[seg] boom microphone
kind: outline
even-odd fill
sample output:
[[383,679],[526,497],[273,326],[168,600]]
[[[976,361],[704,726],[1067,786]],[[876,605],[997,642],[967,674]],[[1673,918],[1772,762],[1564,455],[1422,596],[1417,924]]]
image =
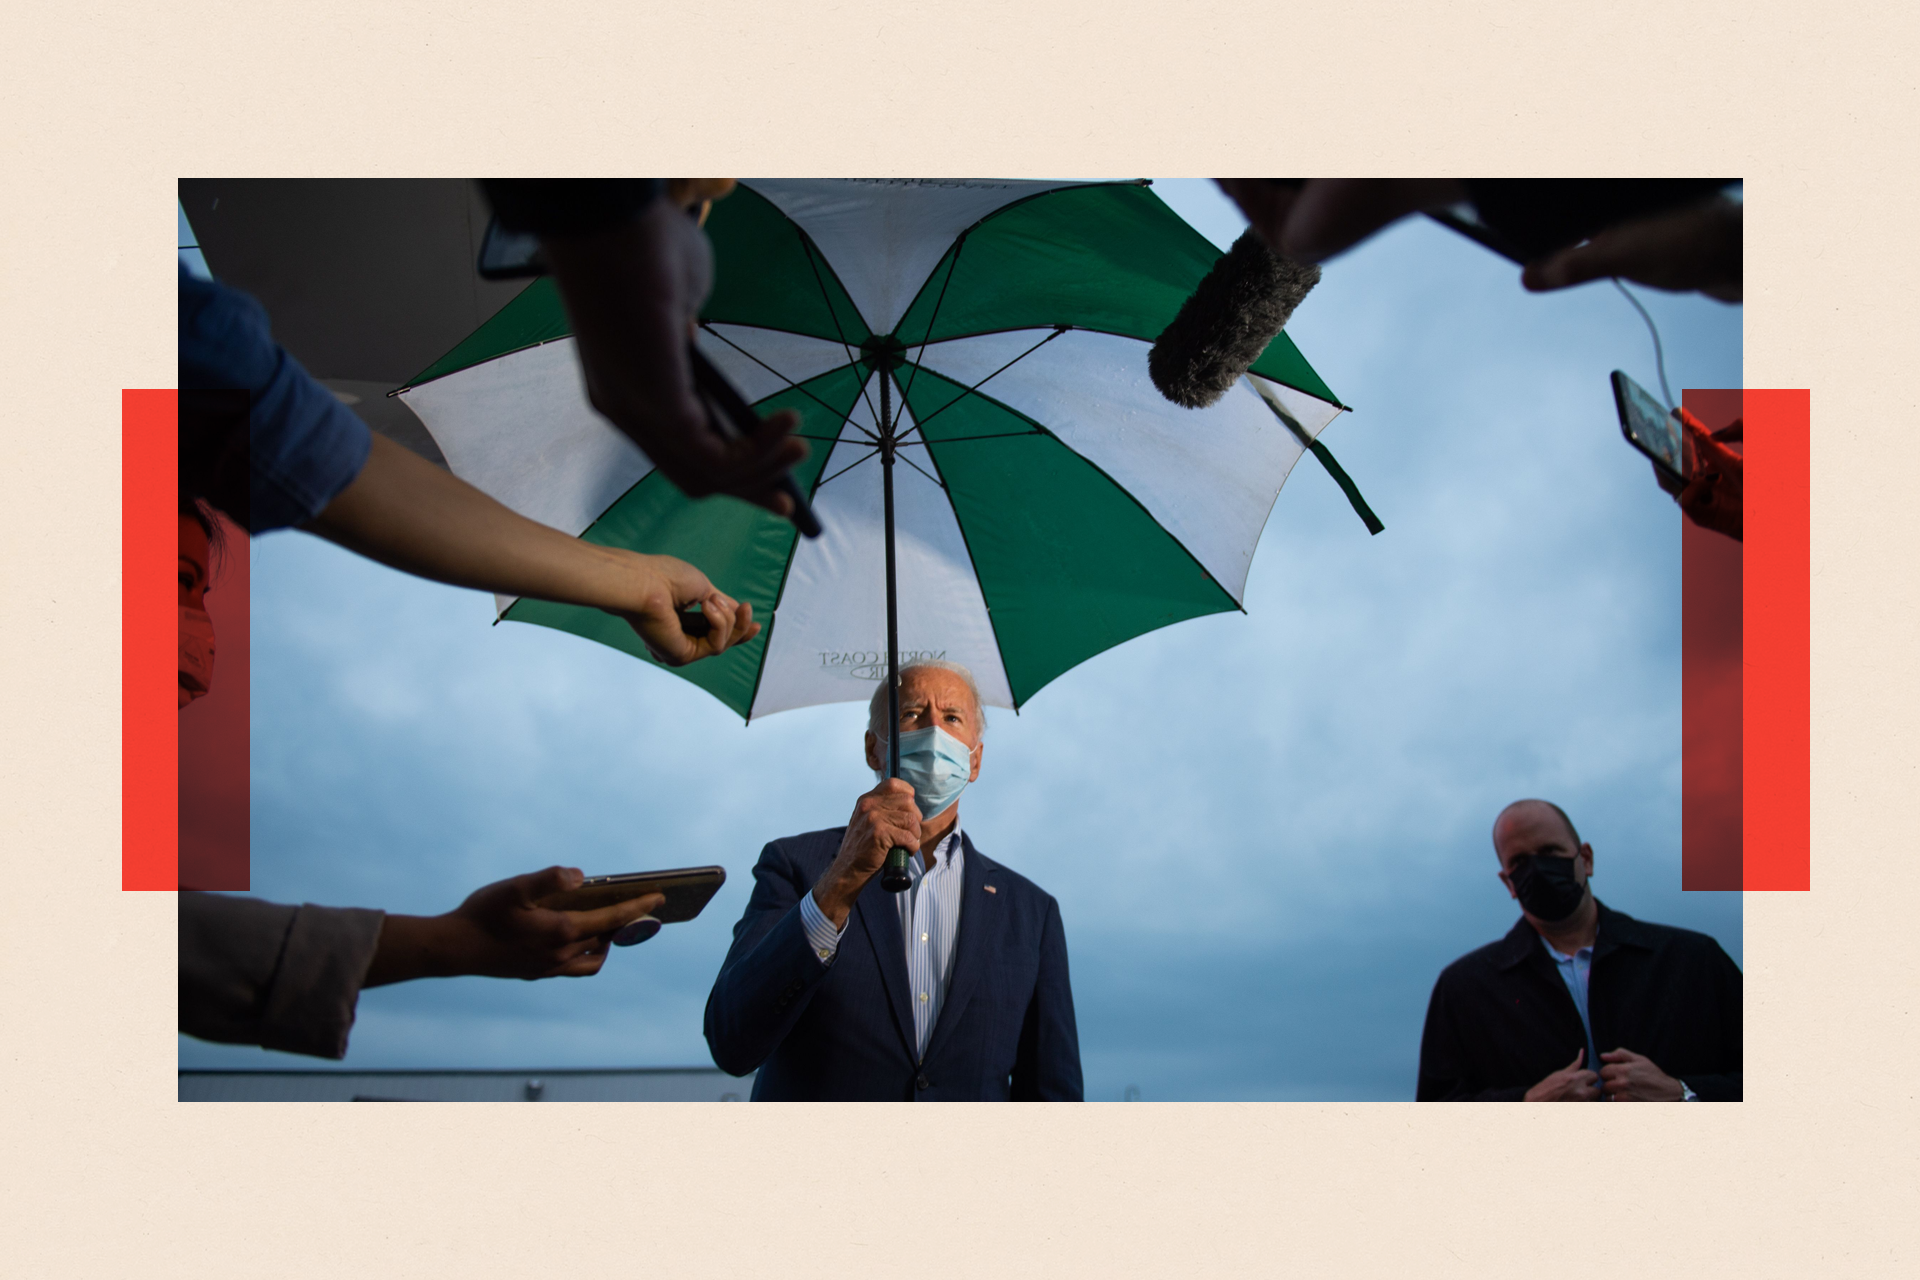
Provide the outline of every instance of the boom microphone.
[[1275,254],[1255,232],[1249,228],[1217,262],[1155,342],[1148,357],[1149,376],[1166,399],[1187,408],[1204,408],[1219,400],[1263,352],[1322,274],[1319,265],[1303,265]]

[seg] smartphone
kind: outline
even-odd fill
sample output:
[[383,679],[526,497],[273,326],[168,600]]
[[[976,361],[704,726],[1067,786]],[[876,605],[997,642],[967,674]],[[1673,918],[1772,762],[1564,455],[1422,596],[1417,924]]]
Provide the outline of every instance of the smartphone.
[[1610,375],[1623,434],[1628,442],[1650,459],[1664,489],[1675,493],[1686,484],[1691,472],[1686,437],[1677,414],[1669,412],[1644,389],[1617,369]]
[[597,909],[653,893],[665,894],[666,902],[650,917],[664,923],[679,923],[695,918],[725,882],[725,870],[718,866],[702,867],[596,876],[586,879],[578,888],[544,897],[536,904],[547,909],[575,911]]
[[[690,342],[688,351],[696,388],[716,412],[710,412],[709,417],[719,433],[730,438],[744,436],[759,428],[761,419],[718,368]],[[790,520],[801,534],[810,539],[820,536],[822,529],[805,496],[789,472],[782,475],[779,486],[793,504]]]
[[532,234],[506,231],[496,218],[489,221],[477,262],[478,272],[485,280],[503,280],[537,277],[547,274],[548,268],[541,254],[538,237]]

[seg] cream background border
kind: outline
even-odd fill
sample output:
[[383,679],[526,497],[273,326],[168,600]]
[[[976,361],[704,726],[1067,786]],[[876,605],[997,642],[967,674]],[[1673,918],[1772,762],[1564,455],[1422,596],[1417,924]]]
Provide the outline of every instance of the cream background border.
[[[1185,9],[1137,3],[539,5],[15,3],[0,20],[0,119],[8,139],[0,231],[6,681],[0,681],[0,847],[15,908],[0,935],[0,1271],[21,1276],[993,1275],[1860,1276],[1913,1275],[1920,1244],[1914,1068],[1920,1051],[1907,925],[1917,886],[1908,825],[1916,767],[1911,482],[1920,472],[1912,386],[1913,18],[1894,3],[1822,5],[1244,3]],[[1675,1112],[1213,1104],[1005,1111],[888,1108],[179,1106],[175,1098],[173,897],[118,893],[118,391],[174,383],[174,180],[181,176],[735,171],[884,174],[914,172],[1728,172],[1747,179],[1747,385],[1814,388],[1814,892],[1749,897],[1746,919],[1748,1103]]]

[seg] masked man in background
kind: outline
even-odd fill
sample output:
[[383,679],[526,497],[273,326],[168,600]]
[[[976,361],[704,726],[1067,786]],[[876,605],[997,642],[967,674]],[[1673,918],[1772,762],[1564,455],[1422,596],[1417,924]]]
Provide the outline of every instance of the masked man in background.
[[1502,810],[1492,832],[1502,880],[1524,913],[1505,938],[1466,955],[1443,970],[1433,991],[1422,1039],[1417,1100],[1548,1101],[1738,1101],[1742,1089],[1741,973],[1713,938],[1696,932],[1639,921],[1600,904],[1590,890],[1594,854],[1559,807],[1543,800],[1521,800]]
[[[958,795],[980,773],[984,714],[971,674],[953,663],[920,663],[900,672],[899,723],[885,724],[886,686],[875,691],[865,743],[867,764],[882,775],[890,731],[900,733],[901,779],[885,779],[858,800],[848,826],[775,840],[765,847],[754,870],[754,889],[706,1008],[705,1032],[716,1063],[734,1076],[757,1070],[754,1100],[1082,1100],[1082,1076],[1062,923],[1056,901],[1029,881],[983,855],[959,826]],[[888,894],[877,874],[893,846],[913,850],[910,890]]]

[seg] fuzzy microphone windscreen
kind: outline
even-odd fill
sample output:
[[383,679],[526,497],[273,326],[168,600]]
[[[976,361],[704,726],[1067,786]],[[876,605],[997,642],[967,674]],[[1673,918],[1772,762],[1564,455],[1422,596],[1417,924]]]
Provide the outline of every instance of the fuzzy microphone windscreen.
[[1322,274],[1319,265],[1302,265],[1275,254],[1250,228],[1213,267],[1155,342],[1147,359],[1152,382],[1169,401],[1190,408],[1203,408],[1216,402],[1263,352]]

